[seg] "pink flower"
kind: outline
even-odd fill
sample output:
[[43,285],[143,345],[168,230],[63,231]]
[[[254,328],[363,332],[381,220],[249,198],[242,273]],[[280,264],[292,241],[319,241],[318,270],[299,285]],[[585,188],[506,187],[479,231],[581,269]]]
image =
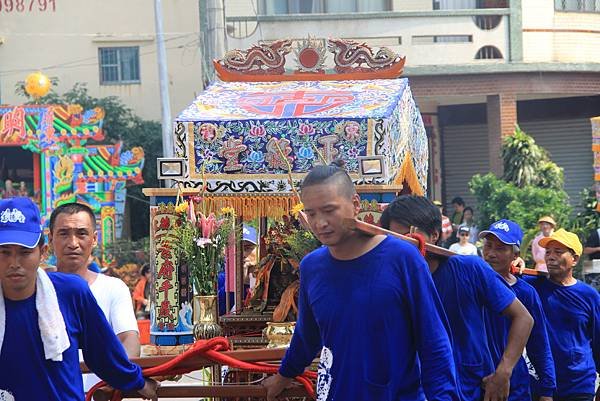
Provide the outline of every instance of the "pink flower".
[[199,219],[196,224],[199,229],[200,227],[202,234],[202,238],[212,238],[223,223],[224,221],[223,219],[217,220],[214,213],[209,213],[208,217],[201,213],[199,215]]
[[204,248],[205,245],[210,244],[212,243],[211,239],[207,238],[198,238],[196,241],[196,245],[202,248]]
[[201,231],[203,238],[211,238],[215,231],[215,223],[216,219],[212,212],[208,217],[201,213],[199,215],[199,220],[197,224]]
[[212,124],[202,124],[200,128],[200,133],[204,141],[211,142],[216,138],[216,129],[214,125]]
[[249,131],[250,136],[257,137],[263,137],[266,135],[266,131],[264,127],[262,126],[252,126],[250,129],[250,133]]
[[195,202],[191,201],[189,203],[188,201],[187,217],[189,221],[193,224],[197,223],[196,222],[196,217],[195,212],[194,203]]
[[302,135],[311,135],[315,133],[315,130],[313,126],[308,124],[302,123],[300,123],[298,130],[299,134]]
[[360,127],[358,123],[353,121],[350,121],[345,125],[344,130],[344,135],[347,140],[351,142],[354,142],[358,140],[360,136]]

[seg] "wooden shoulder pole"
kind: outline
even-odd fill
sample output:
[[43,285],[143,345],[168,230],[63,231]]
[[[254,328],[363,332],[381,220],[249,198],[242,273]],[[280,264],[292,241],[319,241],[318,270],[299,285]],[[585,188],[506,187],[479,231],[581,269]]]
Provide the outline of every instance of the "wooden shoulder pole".
[[[355,219],[348,218],[343,221],[344,226],[350,229],[356,230],[364,234],[373,236],[376,235],[390,235],[409,242],[417,246],[418,246],[418,241],[413,238],[387,230],[383,228]],[[450,250],[430,244],[426,244],[426,250],[428,254],[432,254],[441,257],[448,257],[456,254]],[[520,274],[535,276],[541,275],[543,274],[534,269],[525,268],[520,271]]]
[[[342,224],[347,228],[358,231],[364,234],[372,236],[377,235],[389,235],[409,242],[417,246],[419,244],[418,240],[371,224],[358,220],[359,219],[345,218]],[[433,254],[438,256],[447,257],[452,256],[457,254],[444,248],[431,244],[426,244],[426,250],[428,254]]]

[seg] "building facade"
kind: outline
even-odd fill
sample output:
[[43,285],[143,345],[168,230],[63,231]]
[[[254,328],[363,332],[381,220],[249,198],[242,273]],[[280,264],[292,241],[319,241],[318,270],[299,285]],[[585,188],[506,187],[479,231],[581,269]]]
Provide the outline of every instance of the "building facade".
[[228,49],[245,48],[261,40],[267,41],[284,38],[301,39],[310,35],[320,37],[338,37],[365,42],[372,46],[386,46],[407,58],[404,75],[410,79],[412,90],[423,114],[430,137],[430,194],[448,204],[453,197],[461,196],[470,204],[476,203],[468,189],[468,181],[475,173],[502,172],[500,150],[503,137],[512,133],[516,122],[549,151],[553,160],[564,168],[566,189],[574,206],[578,205],[580,190],[592,186],[594,177],[590,118],[600,113],[600,60],[597,55],[600,44],[600,2],[596,0],[359,0],[350,1],[328,0],[227,0],[225,4]]
[[[153,2],[141,0],[120,1],[116,0],[94,1],[60,0],[6,0],[0,6],[0,104],[18,105],[26,99],[15,94],[15,86],[31,72],[40,71],[52,78],[58,79],[57,93],[63,93],[78,83],[85,83],[91,95],[98,97],[117,96],[139,116],[146,119],[160,120],[161,109],[157,61],[157,51]],[[199,50],[200,38],[199,4],[197,0],[163,0],[163,27],[168,66],[171,109],[174,115],[184,108],[202,89],[202,58]]]

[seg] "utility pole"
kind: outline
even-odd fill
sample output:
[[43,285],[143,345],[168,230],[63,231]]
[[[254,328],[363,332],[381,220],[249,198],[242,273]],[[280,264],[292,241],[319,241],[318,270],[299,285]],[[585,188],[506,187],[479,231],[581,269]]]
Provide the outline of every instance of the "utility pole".
[[214,69],[212,63],[213,59],[217,59],[223,57],[226,48],[225,19],[224,3],[223,0],[199,0],[200,20],[201,46],[203,57],[206,62],[203,66],[202,73],[205,86],[214,80]]
[[155,16],[155,25],[158,63],[161,104],[162,126],[162,135],[163,155],[166,157],[174,157],[174,152],[173,137],[171,131],[172,127],[168,78],[166,52],[164,42],[163,28],[162,9],[161,0],[154,0]]

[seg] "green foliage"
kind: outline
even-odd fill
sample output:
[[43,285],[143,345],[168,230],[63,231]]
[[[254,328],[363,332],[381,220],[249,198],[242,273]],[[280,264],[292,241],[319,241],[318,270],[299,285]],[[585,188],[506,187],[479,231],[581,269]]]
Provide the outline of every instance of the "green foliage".
[[514,183],[518,188],[523,188],[529,185],[534,185],[546,188],[562,189],[564,180],[562,168],[551,161],[546,150],[535,143],[535,139],[523,132],[517,124],[514,134],[505,138],[502,149],[502,155],[504,170],[503,180]]
[[518,187],[512,183],[499,179],[492,172],[482,176],[477,174],[472,178],[469,184],[472,193],[476,196],[478,203],[478,214],[477,225],[483,229],[488,227],[497,220],[504,218],[517,222],[524,230],[531,229],[537,230],[537,220],[544,215],[552,215],[560,226],[567,223],[571,212],[571,208],[568,203],[568,196],[564,190],[557,191],[553,189],[545,188],[529,185],[523,188]]
[[509,219],[519,224],[524,232],[524,238],[522,242],[522,255],[528,260],[529,242],[537,235],[538,229],[537,221],[541,216],[548,215],[552,216],[560,227],[568,227],[570,214],[572,210],[568,202],[568,196],[564,190],[559,190],[530,185],[520,188],[512,183],[499,179],[492,172],[482,176],[477,174],[472,178],[469,184],[471,192],[477,197],[478,211],[477,225],[483,230],[499,219]]
[[[125,150],[137,146],[142,146],[145,153],[145,164],[142,172],[145,183],[141,185],[136,185],[128,187],[128,205],[131,217],[131,237],[135,240],[149,236],[149,213],[148,200],[142,192],[142,187],[158,187],[158,183],[155,159],[162,156],[162,147],[161,124],[155,121],[144,120],[139,117],[116,96],[97,98],[89,94],[86,84],[78,83],[61,95],[52,90],[49,94],[39,99],[36,103],[41,104],[79,104],[85,109],[90,109],[96,107],[102,107],[105,111],[103,126],[106,143],[114,143],[122,139]],[[17,84],[16,93],[27,97],[31,100],[24,91],[24,82]],[[57,79],[51,79],[54,87],[57,83]]]
[[115,259],[118,268],[131,263],[140,265],[149,262],[149,253],[150,245],[149,236],[136,241],[132,241],[123,239],[117,240],[109,244],[105,248],[106,252],[112,255]]
[[551,160],[546,150],[535,143],[534,139],[521,130],[517,124],[514,134],[505,139],[502,148],[502,154],[504,173],[501,180],[491,173],[484,175],[475,175],[469,183],[470,190],[476,196],[478,204],[477,224],[482,230],[488,227],[494,222],[503,218],[512,220],[518,223],[524,231],[524,237],[522,243],[522,255],[525,259],[529,259],[530,243],[537,234],[539,230],[537,222],[540,217],[546,215],[553,216],[559,227],[570,228],[569,217],[573,211],[568,202],[568,196],[563,188],[564,178],[562,169]]
[[597,210],[598,203],[595,191],[591,188],[585,188],[581,193],[581,207],[582,211],[578,212],[570,227],[570,231],[575,232],[584,243],[594,230],[600,227],[600,214]]
[[300,262],[304,256],[321,246],[320,241],[309,231],[301,227],[299,228],[295,228],[287,237],[287,243],[288,247],[282,249],[285,256],[290,259]]
[[224,261],[224,251],[230,235],[233,231],[233,214],[226,213],[218,217],[211,213],[207,217],[202,213],[197,213],[197,222],[192,222],[183,212],[176,228],[173,233],[173,238],[177,238],[177,245],[182,263],[187,263],[190,270],[194,289],[196,295],[216,295],[217,287],[217,275]]

